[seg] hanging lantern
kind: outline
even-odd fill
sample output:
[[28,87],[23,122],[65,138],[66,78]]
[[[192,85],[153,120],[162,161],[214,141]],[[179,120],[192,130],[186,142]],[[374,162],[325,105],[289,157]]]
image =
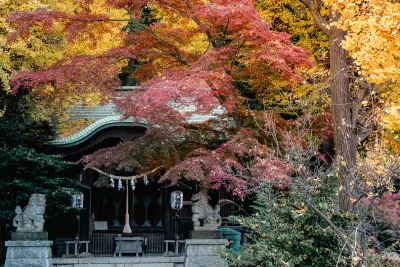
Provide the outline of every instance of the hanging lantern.
[[71,195],[71,204],[73,208],[75,208],[79,209],[83,208],[84,194],[82,192],[78,192],[75,194]]
[[180,210],[183,206],[184,197],[183,196],[183,192],[182,192],[178,190],[177,191],[173,191],[171,194],[170,199],[171,208],[175,210]]

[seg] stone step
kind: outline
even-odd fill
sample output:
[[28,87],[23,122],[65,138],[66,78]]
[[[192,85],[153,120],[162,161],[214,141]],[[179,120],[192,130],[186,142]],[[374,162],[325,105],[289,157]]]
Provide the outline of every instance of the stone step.
[[85,263],[87,264],[81,263],[83,264],[71,264],[63,265],[65,264],[58,265],[54,264],[54,267],[178,267],[179,265],[183,266],[183,264],[174,265],[174,263],[129,263],[121,264],[123,263],[115,264],[111,264],[89,263]]
[[54,267],[183,267],[184,260],[184,256],[175,257],[149,256],[143,257],[99,257],[77,258],[54,258],[53,263]]

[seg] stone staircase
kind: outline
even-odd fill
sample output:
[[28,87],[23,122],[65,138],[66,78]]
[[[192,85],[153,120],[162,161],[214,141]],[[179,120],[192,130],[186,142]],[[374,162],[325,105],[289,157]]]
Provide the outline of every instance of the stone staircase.
[[56,267],[184,267],[184,256],[171,257],[155,256],[145,256],[143,257],[98,257],[76,258],[53,258],[53,266]]

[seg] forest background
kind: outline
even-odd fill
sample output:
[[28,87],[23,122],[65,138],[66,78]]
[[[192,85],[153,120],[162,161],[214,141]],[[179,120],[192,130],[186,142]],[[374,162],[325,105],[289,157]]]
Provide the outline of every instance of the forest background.
[[[399,232],[397,217],[400,212],[398,181],[399,126],[398,119],[400,47],[400,3],[396,1],[285,1],[248,0],[184,1],[165,0],[133,1],[124,0],[60,1],[1,1],[0,8],[2,14],[0,22],[2,50],[0,75],[2,90],[2,127],[11,121],[12,110],[19,110],[19,124],[58,120],[58,135],[66,136],[80,130],[90,122],[68,121],[68,110],[79,102],[91,106],[113,99],[119,112],[126,118],[144,119],[149,123],[145,137],[88,155],[82,160],[88,169],[94,167],[107,171],[133,168],[139,173],[155,170],[153,179],[176,181],[181,179],[198,181],[204,189],[225,187],[240,199],[259,193],[255,216],[266,216],[266,222],[275,219],[289,228],[284,240],[278,240],[271,230],[274,224],[256,225],[251,218],[237,218],[256,233],[240,255],[229,255],[231,265],[247,266],[246,260],[256,258],[261,262],[302,266],[313,264],[325,266],[335,263],[354,265],[396,264]],[[220,117],[202,124],[188,124],[187,120],[193,113],[179,113],[178,107],[193,106],[195,114],[208,114],[221,107],[225,111]],[[321,236],[309,234],[325,232],[335,245],[328,248],[317,242]],[[124,85],[139,85],[130,94],[116,95],[114,89]],[[22,178],[17,174],[3,177],[1,182],[15,184]],[[14,205],[12,201],[1,209],[8,212],[3,221],[3,225],[9,218]],[[18,140],[16,146],[36,149],[28,141]],[[273,254],[253,247],[273,245]],[[10,138],[5,138],[2,153],[8,153]],[[61,184],[45,187],[57,191]],[[6,174],[10,165],[2,164]],[[286,198],[299,200],[283,203]],[[11,192],[18,192],[23,182]],[[267,209],[272,205],[282,209]]]

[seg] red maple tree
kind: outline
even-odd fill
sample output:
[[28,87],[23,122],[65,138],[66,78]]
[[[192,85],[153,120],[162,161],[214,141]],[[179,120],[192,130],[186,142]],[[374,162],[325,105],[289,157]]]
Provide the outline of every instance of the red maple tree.
[[[127,144],[96,153],[86,158],[87,166],[125,166],[129,163],[140,169],[144,169],[161,164],[167,171],[162,178],[173,180],[182,178],[200,180],[214,188],[224,186],[240,195],[244,192],[246,184],[243,180],[222,170],[227,167],[245,172],[241,159],[251,156],[246,154],[265,149],[254,137],[245,138],[252,132],[241,131],[243,115],[246,109],[239,91],[233,84],[234,80],[247,80],[245,68],[257,66],[262,70],[268,69],[276,80],[286,81],[288,87],[302,80],[296,69],[302,66],[311,65],[308,52],[304,49],[293,45],[286,33],[272,31],[269,24],[261,18],[250,0],[215,0],[210,2],[199,0],[107,0],[106,4],[126,10],[129,17],[130,30],[121,29],[124,40],[119,47],[95,56],[85,55],[73,58],[67,57],[54,64],[36,72],[21,72],[16,74],[11,82],[14,92],[22,87],[34,87],[50,83],[57,89],[71,83],[75,91],[95,90],[110,96],[118,84],[116,62],[126,59],[134,59],[142,63],[134,73],[142,82],[139,88],[116,98],[117,110],[127,118],[145,119],[150,127],[146,136]],[[33,12],[14,12],[7,21],[17,29],[9,38],[9,43],[18,35],[28,35],[30,27],[34,26],[49,29],[55,20],[65,22],[64,30],[70,42],[74,42],[74,36],[99,21],[114,23],[106,14],[76,14],[72,15],[57,11],[39,9]],[[142,17],[143,9],[154,6],[168,14],[175,14],[198,26],[189,30],[158,19],[146,24]],[[279,179],[286,179],[287,169],[280,163],[255,153],[252,157],[260,172],[271,167],[278,171],[261,174],[266,177],[274,176]],[[193,139],[195,127],[200,132],[207,128],[205,132],[214,137],[226,131],[239,133],[230,135],[232,139],[215,150],[215,137],[203,142]],[[209,114],[217,108],[222,108],[224,112],[219,119],[213,120],[204,126],[190,125],[186,120],[193,114]],[[148,158],[135,165],[133,158],[140,154],[137,150],[141,148],[147,151],[146,142],[158,143],[159,152],[166,151],[165,156]],[[181,45],[198,33],[204,35],[209,44],[205,52],[190,52]],[[181,113],[179,108],[191,106],[193,112]],[[207,139],[206,134],[199,134],[199,139]],[[162,128],[163,134],[156,134]],[[153,150],[147,156],[155,155]]]

